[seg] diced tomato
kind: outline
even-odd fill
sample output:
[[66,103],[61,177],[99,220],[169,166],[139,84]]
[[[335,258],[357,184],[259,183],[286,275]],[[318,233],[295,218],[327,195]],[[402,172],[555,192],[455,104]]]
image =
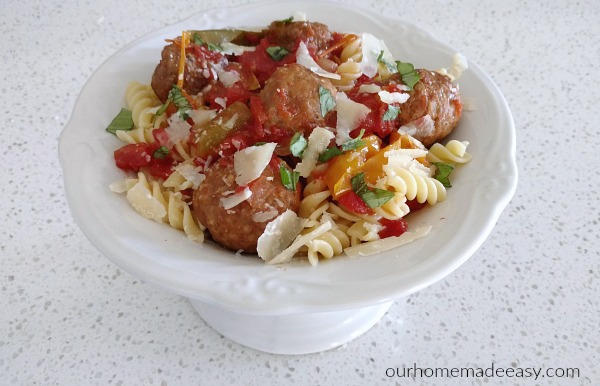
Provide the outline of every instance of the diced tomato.
[[350,190],[343,194],[338,198],[338,202],[340,206],[349,211],[353,213],[360,214],[373,214],[372,210],[354,191]]
[[173,164],[174,164],[173,160],[169,155],[164,158],[156,158],[152,157],[150,164],[149,173],[153,176],[160,179],[167,179],[173,171]]
[[381,239],[394,236],[399,236],[406,232],[408,228],[408,225],[404,218],[401,218],[397,220],[380,219],[380,223],[384,228],[378,234]]
[[247,51],[238,57],[238,62],[245,68],[251,71],[257,78],[261,85],[264,85],[265,81],[270,77],[277,68],[295,61],[295,54],[290,53],[279,61],[275,61],[266,51],[267,47],[274,46],[264,37],[254,51]]
[[150,145],[145,143],[138,143],[136,144],[129,144],[117,149],[114,153],[114,157],[117,167],[127,171],[132,171],[137,172],[142,167],[149,166],[152,159],[152,150]]
[[427,202],[420,203],[415,199],[405,202],[409,208],[411,212],[414,212],[419,210],[426,206]]
[[232,155],[239,150],[244,149],[253,144],[253,140],[249,132],[241,130],[224,139],[218,146],[217,152],[220,156],[225,157]]
[[169,140],[169,135],[165,130],[165,128],[157,128],[159,129],[155,129],[151,132],[155,140],[160,146],[164,146],[168,144]]
[[114,153],[114,158],[117,166],[123,170],[137,172],[143,167],[149,167],[149,173],[155,177],[165,179],[172,173],[173,159],[168,155],[163,158],[157,158],[153,157],[154,152],[161,146],[158,144],[136,143],[138,144],[129,144],[117,149]]

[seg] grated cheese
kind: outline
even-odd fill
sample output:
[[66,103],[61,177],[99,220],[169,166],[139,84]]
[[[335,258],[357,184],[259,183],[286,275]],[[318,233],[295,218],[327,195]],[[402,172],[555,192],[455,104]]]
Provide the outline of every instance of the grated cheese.
[[220,200],[221,204],[226,211],[236,206],[251,197],[252,192],[248,187],[244,187],[246,188],[242,191],[226,197],[222,197]]
[[361,120],[368,115],[370,111],[369,107],[351,100],[347,96],[344,92],[338,92],[336,96],[337,123],[336,126],[336,144],[340,145],[351,139],[350,136],[350,132],[357,128]]
[[239,151],[234,154],[234,168],[236,175],[235,181],[239,186],[243,186],[260,177],[260,176],[270,161],[277,144],[275,143],[267,143],[260,146],[251,146]]
[[307,178],[316,166],[319,155],[326,150],[330,142],[334,137],[334,134],[326,128],[316,127],[309,136],[307,146],[303,154],[301,162],[297,164],[294,170],[299,173],[303,177]]

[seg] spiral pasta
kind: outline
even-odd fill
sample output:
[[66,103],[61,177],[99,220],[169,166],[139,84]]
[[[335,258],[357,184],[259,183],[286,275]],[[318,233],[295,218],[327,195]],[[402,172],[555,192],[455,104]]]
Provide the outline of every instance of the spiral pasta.
[[[340,75],[340,79],[332,79],[332,84],[341,91],[346,91],[353,88],[356,80],[362,75],[361,67],[360,63],[362,59],[362,46],[360,37],[354,35],[347,35],[350,36],[347,43],[343,47],[340,57],[340,63],[336,71],[337,74]],[[354,39],[350,38],[354,36]]]
[[131,81],[127,86],[125,94],[127,105],[131,111],[134,125],[133,129],[128,131],[122,130],[115,131],[116,136],[121,140],[129,144],[142,143],[154,143],[154,138],[152,134],[152,130],[160,125],[166,118],[164,114],[160,116],[156,116],[156,112],[162,104],[152,89],[150,85],[142,84],[136,81]]
[[393,175],[389,176],[378,181],[377,187],[403,194],[407,200],[416,200],[420,203],[428,202],[431,206],[446,199],[446,189],[442,183],[435,179],[419,171],[400,168],[398,168]]
[[183,201],[181,193],[167,190],[161,185],[159,181],[149,179],[144,172],[139,171],[136,178],[127,179],[121,183],[111,185],[112,190],[119,193],[126,193],[127,199],[135,210],[144,217],[155,221],[167,223],[172,227],[176,229],[183,230],[187,237],[194,241],[203,242],[204,238],[204,228],[195,218],[187,203]]
[[465,141],[451,140],[445,145],[438,143],[434,143],[429,150],[426,158],[431,162],[440,162],[458,164],[463,164],[469,162],[473,156],[465,151],[470,142]]
[[307,184],[304,190],[303,198],[300,204],[299,213],[298,211],[299,216],[308,220],[308,226],[314,225],[325,211],[329,208],[329,204],[328,200],[331,194],[325,182],[320,179],[315,179]]

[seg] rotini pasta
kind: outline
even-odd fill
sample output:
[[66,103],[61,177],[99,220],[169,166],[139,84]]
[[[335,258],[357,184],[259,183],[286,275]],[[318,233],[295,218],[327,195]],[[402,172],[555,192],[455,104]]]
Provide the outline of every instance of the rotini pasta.
[[116,131],[116,136],[121,140],[129,144],[142,143],[154,143],[154,138],[152,134],[152,130],[164,122],[166,118],[164,114],[157,117],[156,112],[162,104],[152,89],[149,85],[142,84],[136,81],[132,81],[127,86],[125,95],[128,108],[131,109],[134,128],[128,131],[120,130]]
[[412,200],[416,199],[419,203],[427,202],[431,205],[446,199],[446,189],[443,184],[436,179],[418,171],[400,168],[395,171],[395,175],[388,176],[378,181],[378,187],[386,190],[390,189],[405,196],[407,200]]
[[469,162],[472,158],[471,154],[467,153],[466,150],[470,142],[464,141],[451,140],[445,145],[438,143],[436,143],[431,146],[427,155],[427,159],[431,162],[440,162],[458,164],[463,164]]
[[360,63],[362,59],[362,46],[360,37],[353,35],[347,35],[348,42],[344,45],[340,55],[340,63],[336,71],[336,73],[340,76],[340,80],[332,79],[332,84],[342,91],[346,91],[353,88],[357,79],[362,75],[361,67]]
[[144,172],[140,171],[135,178],[127,179],[120,184],[114,184],[110,187],[115,191],[121,193],[126,193],[127,199],[135,210],[144,217],[155,221],[167,223],[172,227],[183,231],[189,239],[199,242],[203,242],[204,238],[204,227],[196,220],[187,203],[183,201],[181,193],[164,189],[158,181],[148,178]]

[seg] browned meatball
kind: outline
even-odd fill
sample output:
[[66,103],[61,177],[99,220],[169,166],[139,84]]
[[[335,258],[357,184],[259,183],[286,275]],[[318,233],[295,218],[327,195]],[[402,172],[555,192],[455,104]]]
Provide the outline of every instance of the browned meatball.
[[296,22],[274,21],[269,26],[267,30],[263,31],[269,42],[285,47],[289,50],[293,49],[297,40],[301,40],[308,44],[314,44],[319,52],[329,47],[333,39],[332,35],[327,26],[323,24],[314,22],[304,22],[300,21]]
[[255,253],[258,239],[264,231],[267,224],[280,214],[289,209],[297,212],[300,204],[301,187],[299,183],[295,191],[290,191],[282,185],[277,165],[283,163],[289,169],[285,162],[276,157],[265,169],[260,177],[249,184],[252,194],[249,199],[227,210],[221,205],[221,198],[236,190],[235,174],[232,156],[220,160],[206,171],[206,178],[195,191],[193,195],[193,209],[198,219],[208,230],[215,241],[226,248],[236,251],[240,249],[249,253]]
[[427,147],[447,136],[456,126],[460,119],[462,111],[462,105],[458,88],[447,76],[427,70],[418,69],[421,78],[410,93],[411,95],[407,102],[401,105],[401,111],[398,118],[401,125],[404,125],[429,114],[435,124],[435,130],[418,130],[413,136],[420,141]]
[[[225,60],[220,53],[214,52],[209,52],[204,48],[198,49],[198,46],[190,45],[194,50],[189,49],[186,54],[186,58],[183,87],[190,95],[194,95],[201,91],[209,82],[212,76],[210,70],[210,62],[221,62]],[[162,102],[166,101],[168,94],[172,87],[177,81],[179,71],[180,51],[180,46],[173,43],[164,47],[161,54],[161,60],[157,66],[152,76],[151,85],[155,93]]]
[[291,64],[278,68],[268,80],[260,94],[267,118],[265,128],[275,127],[288,132],[290,137],[296,132],[300,131],[308,135],[316,126],[325,126],[325,120],[322,114],[319,93],[319,85],[330,91],[331,95],[335,97],[336,91],[329,80],[319,77],[306,68],[296,64]]

